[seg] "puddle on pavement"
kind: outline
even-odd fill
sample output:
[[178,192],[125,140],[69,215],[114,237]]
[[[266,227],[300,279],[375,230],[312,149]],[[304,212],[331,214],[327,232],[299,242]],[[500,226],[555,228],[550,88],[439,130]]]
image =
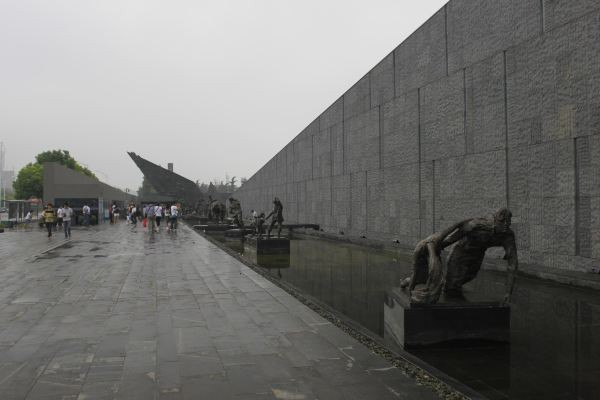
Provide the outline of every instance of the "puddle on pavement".
[[[412,354],[491,399],[516,399],[520,400],[543,399],[597,399],[600,391],[600,322],[600,292],[571,287],[537,279],[518,277],[511,309],[511,345],[474,344],[470,347],[410,350]],[[291,240],[290,256],[260,257],[254,261],[276,278],[284,281],[327,304],[377,335],[383,335],[383,313],[384,295],[410,273],[410,255],[324,240],[304,239]],[[469,290],[502,299],[505,288],[505,274],[482,270],[480,274],[469,286]],[[222,235],[210,235],[233,250],[248,258],[257,257],[244,251],[243,239],[226,238]]]

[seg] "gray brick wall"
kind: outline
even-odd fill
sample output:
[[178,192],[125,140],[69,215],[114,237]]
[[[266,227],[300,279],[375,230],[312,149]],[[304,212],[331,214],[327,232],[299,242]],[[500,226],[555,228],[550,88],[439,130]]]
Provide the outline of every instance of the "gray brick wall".
[[[462,218],[487,215],[505,204],[511,207],[521,261],[553,268],[598,272],[600,257],[600,69],[600,2],[595,0],[452,0],[388,55],[321,114],[238,190],[244,209],[271,210],[273,195],[283,200],[285,221],[320,224],[325,231],[388,241],[397,238],[403,245],[412,246],[421,238]],[[490,259],[502,254],[490,252]]]

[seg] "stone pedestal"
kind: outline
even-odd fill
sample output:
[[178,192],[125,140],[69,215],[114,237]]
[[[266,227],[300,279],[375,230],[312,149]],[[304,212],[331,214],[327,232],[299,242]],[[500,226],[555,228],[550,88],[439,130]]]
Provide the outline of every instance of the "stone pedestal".
[[444,343],[456,345],[466,345],[475,341],[510,342],[510,307],[502,304],[498,301],[479,299],[442,297],[438,303],[428,305],[410,304],[408,292],[399,288],[387,293],[384,308],[384,336],[385,340],[406,348],[427,346]]
[[251,234],[255,231],[254,230],[253,228],[237,228],[233,229],[230,229],[225,231],[225,237],[236,238],[242,238],[247,235]]
[[237,227],[227,224],[200,224],[198,225],[194,225],[193,228],[199,230],[203,231],[207,233],[212,232],[224,232],[230,229],[233,229]]
[[245,246],[256,252],[256,254],[262,255],[271,254],[289,254],[290,250],[290,242],[289,238],[283,237],[279,238],[275,237],[268,238],[265,236],[257,237],[259,236],[246,236]]
[[290,242],[289,238],[274,238],[272,237],[268,239],[264,236],[260,237],[254,236],[246,236],[244,243],[244,256],[246,257],[256,264],[266,268],[288,268],[290,265]]

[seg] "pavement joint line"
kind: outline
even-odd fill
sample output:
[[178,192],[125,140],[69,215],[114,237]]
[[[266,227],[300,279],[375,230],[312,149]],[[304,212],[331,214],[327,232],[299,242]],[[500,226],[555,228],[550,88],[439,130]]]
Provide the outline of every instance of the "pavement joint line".
[[47,253],[63,246],[71,240],[67,239],[64,239],[64,240],[49,248],[39,253],[31,255],[25,258],[25,261],[29,261],[29,260],[33,261]]
[[[25,260],[33,259],[31,260],[33,260],[43,255],[59,248],[70,242],[76,243],[80,240],[73,240],[70,238],[67,239],[64,239],[53,246],[52,246],[41,252],[30,256],[25,258]],[[97,233],[101,231],[94,231],[93,234],[99,234]]]

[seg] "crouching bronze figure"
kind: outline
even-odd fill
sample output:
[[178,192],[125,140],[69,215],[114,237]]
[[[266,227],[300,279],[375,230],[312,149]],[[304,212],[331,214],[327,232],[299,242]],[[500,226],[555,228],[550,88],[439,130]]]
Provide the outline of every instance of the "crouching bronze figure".
[[[507,208],[501,208],[493,214],[492,218],[475,218],[461,221],[438,233],[433,234],[418,243],[413,254],[413,272],[411,277],[404,280],[401,286],[409,289],[412,303],[430,304],[438,302],[442,289],[449,296],[459,296],[462,292],[463,285],[474,279],[477,275],[480,269],[487,249],[491,247],[502,247],[506,250],[504,258],[508,263],[506,294],[503,302],[509,303],[513,291],[518,263],[517,251],[514,232],[510,229],[512,214]],[[454,244],[445,266],[441,256],[442,250]]]

